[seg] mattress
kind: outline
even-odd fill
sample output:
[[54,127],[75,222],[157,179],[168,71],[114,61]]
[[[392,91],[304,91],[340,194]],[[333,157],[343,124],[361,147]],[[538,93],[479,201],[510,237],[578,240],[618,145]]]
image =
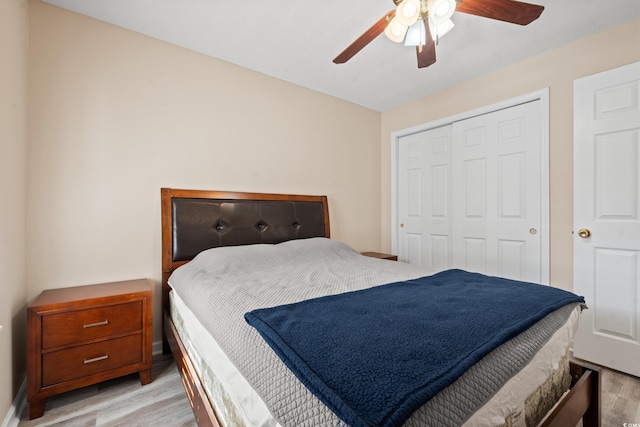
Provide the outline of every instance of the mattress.
[[[190,358],[194,363],[195,368],[210,401],[222,426],[270,427],[281,426],[270,413],[265,403],[229,359],[219,345],[175,292],[170,293],[170,303],[173,322]],[[524,426],[526,411],[545,414],[567,387],[568,377],[568,350],[579,321],[580,310],[576,307],[564,326],[558,330],[534,357],[529,364],[503,386],[498,393],[484,405],[465,423],[463,427],[504,426]],[[549,400],[543,405],[540,401],[545,399]]]
[[175,291],[171,291],[170,296],[171,317],[179,336],[203,386],[210,402],[215,409],[218,420],[222,426],[271,427],[281,426],[270,413],[265,403],[227,356],[213,337],[200,322]]
[[[194,363],[212,404],[217,411],[217,415],[223,425],[274,426],[278,424],[261,395],[241,373],[218,341],[188,305],[181,295],[185,288],[179,287],[172,292],[171,300],[173,320],[190,357]],[[576,307],[562,327],[558,329],[519,373],[506,382],[492,398],[466,420],[465,425],[471,426],[490,425],[524,425],[526,413],[546,411],[535,396],[549,396],[542,388],[547,383],[556,384],[566,382],[568,361],[566,355],[578,322],[580,309]],[[369,259],[355,259],[370,269],[395,270],[388,261]],[[366,258],[340,247],[340,256]],[[407,275],[421,275],[421,271],[415,270],[410,273],[398,266]],[[566,384],[561,384],[557,389],[566,389]],[[329,424],[337,425],[340,421],[332,420]],[[375,278],[382,283],[388,278]],[[555,402],[554,397],[548,404]]]

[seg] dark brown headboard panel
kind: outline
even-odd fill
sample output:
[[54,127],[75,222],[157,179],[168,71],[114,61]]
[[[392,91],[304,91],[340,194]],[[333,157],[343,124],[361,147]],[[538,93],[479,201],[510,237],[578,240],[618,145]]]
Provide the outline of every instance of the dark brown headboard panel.
[[314,237],[330,237],[328,206],[326,196],[314,196],[170,189],[162,187],[161,195],[163,292],[163,308],[168,301],[168,289],[167,280],[174,269],[189,261],[200,252],[209,248],[264,243],[278,243],[290,240]]
[[296,201],[244,200],[186,198],[173,198],[171,203],[172,215],[172,261],[184,261],[189,260],[202,251],[213,247],[268,243],[279,243],[285,241],[304,238],[326,236],[324,220],[324,206],[322,202]]

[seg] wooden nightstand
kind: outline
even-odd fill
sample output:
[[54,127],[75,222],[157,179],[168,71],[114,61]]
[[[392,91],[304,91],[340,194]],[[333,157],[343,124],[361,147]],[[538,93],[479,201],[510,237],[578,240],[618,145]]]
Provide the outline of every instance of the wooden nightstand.
[[397,261],[398,258],[397,255],[394,255],[376,252],[362,252],[361,254],[365,256],[388,260]]
[[139,371],[141,385],[151,382],[152,347],[152,283],[145,279],[47,290],[43,291],[27,308],[27,397],[29,403],[30,419],[43,416],[47,397]]

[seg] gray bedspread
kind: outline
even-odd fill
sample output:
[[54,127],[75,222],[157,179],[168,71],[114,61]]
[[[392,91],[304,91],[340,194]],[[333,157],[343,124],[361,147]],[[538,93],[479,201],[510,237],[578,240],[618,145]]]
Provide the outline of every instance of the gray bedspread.
[[[259,245],[218,248],[202,252],[192,261],[176,270],[168,281],[225,351],[230,359],[261,396],[276,419],[284,426],[334,426],[344,424],[310,392],[300,383],[257,332],[244,321],[244,313],[257,308],[268,307],[420,277],[427,274],[424,270],[407,264],[365,257],[340,242],[322,238],[286,242],[276,245]],[[407,422],[406,426],[459,426],[491,397],[505,382],[526,365],[557,329],[565,323],[576,306],[567,306],[552,313],[533,327],[489,354],[454,383],[442,391],[417,411]]]

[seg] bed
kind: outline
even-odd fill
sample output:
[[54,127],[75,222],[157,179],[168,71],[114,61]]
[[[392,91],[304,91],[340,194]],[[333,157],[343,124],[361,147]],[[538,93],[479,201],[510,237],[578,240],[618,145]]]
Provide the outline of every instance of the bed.
[[[298,359],[291,361],[282,352],[289,344],[279,347],[255,325],[272,316],[283,318],[283,314],[266,310],[295,307],[302,309],[305,304],[352,297],[356,292],[359,301],[372,292],[396,292],[409,281],[436,280],[405,264],[362,256],[344,244],[331,240],[326,196],[309,196],[188,190],[162,188],[161,193],[162,227],[162,267],[164,350],[172,352],[197,421],[200,426],[261,425],[425,425],[529,425],[560,426],[576,425],[581,418],[584,426],[600,426],[600,376],[597,368],[570,359],[569,346],[579,318],[580,304],[567,305],[550,313],[525,331],[490,350],[460,376],[447,381],[442,389],[430,390],[427,403],[413,404],[411,417],[397,418],[396,414],[408,410],[405,404],[382,422],[348,418],[325,389],[316,390],[315,365],[305,365],[298,373]],[[339,351],[328,336],[323,352]],[[336,370],[339,376],[357,369],[363,360],[356,359],[354,368]],[[385,388],[376,385],[375,392],[362,400],[384,395]],[[399,376],[390,366],[389,372],[382,371],[376,377]],[[526,355],[519,355],[523,348],[537,343]],[[543,335],[533,335],[535,330],[548,329],[555,325]],[[320,385],[334,380],[321,375]],[[323,315],[312,324],[322,328]],[[239,337],[244,341],[237,347],[232,342]],[[342,360],[357,352],[346,350]],[[314,363],[312,354],[302,362]],[[372,304],[382,298],[372,295]],[[442,274],[468,274],[455,271]],[[321,268],[314,267],[321,257]],[[203,295],[214,287],[212,295]],[[301,312],[304,319],[310,312]]]

